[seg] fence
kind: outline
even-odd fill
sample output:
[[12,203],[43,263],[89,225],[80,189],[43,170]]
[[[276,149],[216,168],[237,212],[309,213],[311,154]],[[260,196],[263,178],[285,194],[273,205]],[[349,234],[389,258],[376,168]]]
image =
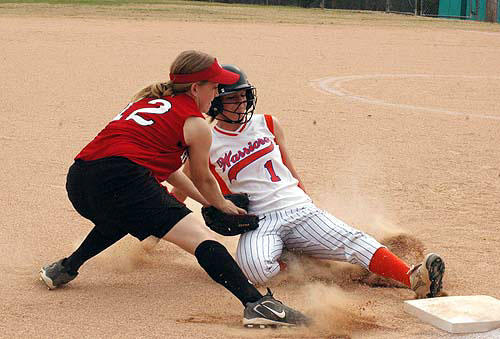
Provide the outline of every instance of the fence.
[[458,18],[477,20],[496,21],[500,22],[500,0],[208,0],[212,2],[250,4],[271,5],[294,6],[309,8],[319,8],[359,10],[384,11],[394,13],[435,17]]
[[395,13],[412,14],[417,15],[420,11],[417,5],[418,1],[422,1],[422,13],[432,15],[438,15],[439,0],[216,0],[217,1],[211,0],[210,2],[230,3],[249,4],[274,5],[291,6],[295,6],[307,8],[322,8],[337,9],[360,10],[383,11]]

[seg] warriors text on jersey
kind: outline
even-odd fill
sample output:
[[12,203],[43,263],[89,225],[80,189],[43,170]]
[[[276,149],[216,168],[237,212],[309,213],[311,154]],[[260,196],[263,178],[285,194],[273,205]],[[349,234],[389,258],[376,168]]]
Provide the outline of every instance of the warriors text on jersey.
[[[224,194],[231,193],[249,193],[250,203],[249,213],[262,214],[272,211],[303,204],[312,201],[302,189],[298,187],[298,180],[294,178],[283,162],[279,146],[275,141],[275,136],[266,122],[266,115],[255,115],[248,123],[243,125],[237,131],[227,131],[215,126],[212,131],[212,146],[210,152],[210,166]],[[267,120],[270,120],[271,116],[267,116]]]
[[118,156],[124,157],[151,170],[156,179],[161,182],[167,179],[171,174],[181,167],[187,155],[187,146],[184,139],[183,128],[185,120],[190,117],[197,117],[204,118],[193,99],[184,93],[173,97],[166,97],[159,99],[147,98],[131,103],[108,124],[75,158],[88,161],[107,157]]

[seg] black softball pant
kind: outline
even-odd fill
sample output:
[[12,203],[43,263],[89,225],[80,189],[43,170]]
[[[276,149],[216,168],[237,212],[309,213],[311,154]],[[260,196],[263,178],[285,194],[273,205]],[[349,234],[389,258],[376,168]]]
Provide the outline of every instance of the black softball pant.
[[121,238],[128,233],[141,240],[153,235],[162,239],[168,231],[191,211],[167,192],[165,188],[155,179],[150,170],[122,157],[110,157],[91,161],[75,160],[68,173],[66,187],[69,198],[77,212],[94,223],[98,231],[110,238]]

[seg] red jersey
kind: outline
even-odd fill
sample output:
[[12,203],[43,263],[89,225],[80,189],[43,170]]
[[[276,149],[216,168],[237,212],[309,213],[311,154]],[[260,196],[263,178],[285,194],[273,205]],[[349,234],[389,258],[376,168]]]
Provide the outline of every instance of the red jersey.
[[190,117],[199,117],[205,119],[193,99],[186,94],[182,94],[174,97],[166,97],[158,99],[147,98],[131,103],[110,122],[75,158],[87,161],[116,156],[124,157],[151,170],[156,179],[160,182],[164,181],[174,172],[181,167],[187,156],[187,146],[184,139],[183,128],[186,119]]

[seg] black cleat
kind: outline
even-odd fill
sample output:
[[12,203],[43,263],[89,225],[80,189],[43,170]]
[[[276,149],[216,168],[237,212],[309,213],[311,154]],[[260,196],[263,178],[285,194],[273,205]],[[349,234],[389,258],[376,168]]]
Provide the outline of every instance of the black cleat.
[[66,269],[63,264],[64,258],[58,261],[44,267],[40,271],[40,278],[47,286],[51,290],[56,288],[69,282],[78,276],[78,272],[74,273]]
[[442,286],[442,281],[445,269],[445,263],[439,255],[430,252],[425,258],[423,262],[411,268],[409,272],[410,278],[411,289],[416,293],[417,299],[436,297],[441,290]]
[[268,293],[259,300],[255,302],[247,304],[244,312],[243,325],[248,328],[284,327],[303,326],[310,324],[310,320],[303,314],[285,305],[274,298],[272,293],[268,287]]

